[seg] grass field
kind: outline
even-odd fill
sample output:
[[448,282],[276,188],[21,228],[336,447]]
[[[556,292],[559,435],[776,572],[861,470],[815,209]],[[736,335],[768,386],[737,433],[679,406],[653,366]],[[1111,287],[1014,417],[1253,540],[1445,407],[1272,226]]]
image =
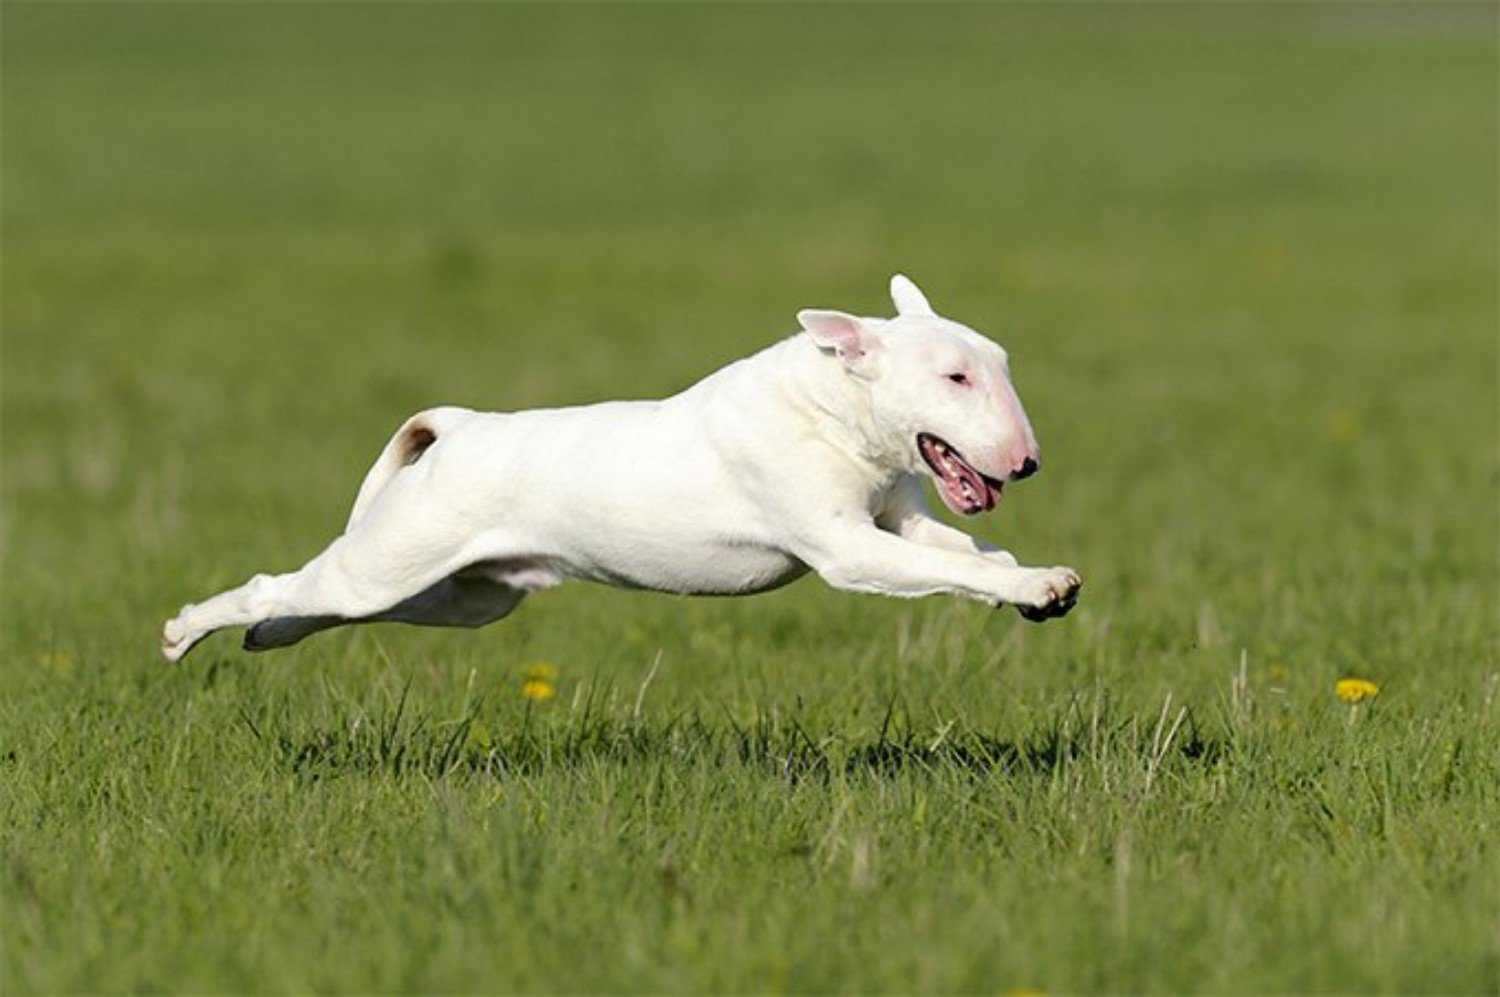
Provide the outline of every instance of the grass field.
[[[0,987],[5,991],[1282,991],[1489,992],[1500,989],[1500,664],[1497,660],[1496,10],[1495,6],[530,6],[9,4],[4,5],[3,661],[0,665]],[[539,595],[505,623],[475,633],[368,627],[254,658],[223,634],[174,669],[158,660],[159,624],[184,601],[306,559],[339,530],[361,474],[402,417],[440,401],[501,409],[666,393],[793,330],[804,305],[885,313],[884,280],[902,268],[922,282],[937,306],[1005,342],[1048,465],[976,528],[1030,562],[1074,564],[1088,581],[1076,613],[1040,628],[966,603],[886,601],[831,592],[814,578],[751,600],[692,600],[575,586]],[[522,698],[523,675],[541,661],[557,668],[553,700]],[[1346,675],[1377,681],[1379,698],[1351,708],[1333,694]]]

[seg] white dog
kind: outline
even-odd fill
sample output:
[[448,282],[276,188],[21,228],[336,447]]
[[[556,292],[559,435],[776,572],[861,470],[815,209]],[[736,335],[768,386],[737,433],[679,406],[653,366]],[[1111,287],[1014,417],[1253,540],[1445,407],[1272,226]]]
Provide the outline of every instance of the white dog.
[[671,398],[508,413],[441,407],[415,414],[396,432],[364,479],[343,534],[297,572],[256,576],[241,586],[186,607],[163,627],[163,652],[173,662],[215,629],[248,625],[244,646],[252,651],[289,645],[320,629],[368,620],[476,628],[511,613],[528,593],[574,579],[686,594],[749,594],[782,586],[812,569],[834,588],[903,597],[950,593],[994,605],[1013,604],[1032,621],[1065,614],[1073,605],[1082,581],[1069,567],[1021,568],[1014,558],[930,517],[919,477],[929,475],[949,509],[968,516],[994,508],[1005,482],[1027,477],[1040,466],[1036,440],[1009,377],[1007,355],[998,345],[961,324],[936,316],[916,284],[897,274],[890,283],[898,317],[886,320],[813,309],[797,314],[803,332],[734,363]]

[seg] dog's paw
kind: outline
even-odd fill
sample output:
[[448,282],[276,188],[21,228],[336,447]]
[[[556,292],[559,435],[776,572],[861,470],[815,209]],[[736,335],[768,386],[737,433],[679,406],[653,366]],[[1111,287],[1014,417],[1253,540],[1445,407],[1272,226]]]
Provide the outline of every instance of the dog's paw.
[[166,622],[163,627],[161,639],[161,647],[164,658],[170,663],[176,663],[186,654],[202,635],[191,630],[183,620],[190,607],[184,607],[182,613]]
[[1022,582],[1020,596],[1015,601],[1018,611],[1022,617],[1032,622],[1040,622],[1065,615],[1075,606],[1082,583],[1080,576],[1072,568],[1060,567],[1032,569],[1031,576]]

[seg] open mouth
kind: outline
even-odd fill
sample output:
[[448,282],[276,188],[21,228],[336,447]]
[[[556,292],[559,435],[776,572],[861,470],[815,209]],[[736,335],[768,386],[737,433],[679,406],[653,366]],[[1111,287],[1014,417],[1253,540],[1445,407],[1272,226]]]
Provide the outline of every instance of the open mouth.
[[1001,497],[1003,482],[984,475],[967,462],[957,450],[938,437],[925,433],[918,433],[917,440],[919,452],[936,476],[939,486],[938,490],[946,505],[954,512],[963,515],[972,515],[993,509]]

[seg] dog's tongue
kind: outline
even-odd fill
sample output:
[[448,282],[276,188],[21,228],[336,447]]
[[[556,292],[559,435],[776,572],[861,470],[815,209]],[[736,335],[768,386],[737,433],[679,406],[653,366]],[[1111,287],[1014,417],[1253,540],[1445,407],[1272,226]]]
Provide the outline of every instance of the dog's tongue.
[[964,515],[969,515],[993,509],[1000,499],[1000,487],[992,488],[980,473],[955,455],[950,454],[944,469],[950,472],[944,476],[941,492],[946,503],[952,511]]

